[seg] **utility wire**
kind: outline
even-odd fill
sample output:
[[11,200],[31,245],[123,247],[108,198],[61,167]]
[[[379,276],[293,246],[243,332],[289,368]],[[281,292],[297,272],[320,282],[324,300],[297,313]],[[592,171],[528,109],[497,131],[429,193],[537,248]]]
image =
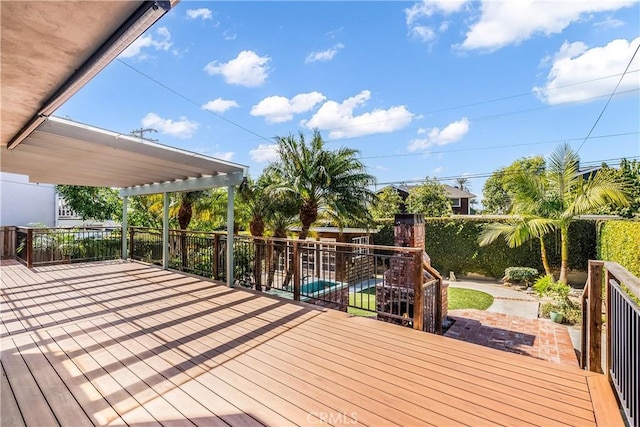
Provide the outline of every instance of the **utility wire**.
[[621,83],[632,63],[637,53],[640,48],[640,42],[634,52],[630,60],[612,92],[604,106],[587,135],[579,147],[576,151],[576,153],[580,153],[579,152],[589,138],[595,128],[600,120]]
[[[542,92],[546,92],[563,88],[592,82],[610,78],[620,75],[621,78],[616,87],[616,91],[625,74],[640,72],[640,69],[628,71],[631,61],[623,74],[614,74],[545,89],[531,91],[523,93],[487,100],[434,110],[420,114],[429,115],[454,110],[512,99]],[[177,96],[201,109],[201,105],[195,101],[138,69],[116,57],[117,61],[139,74],[148,79]],[[507,112],[473,118],[468,120],[477,121],[516,114],[544,109],[565,103],[550,105],[528,109]],[[265,137],[249,129],[244,126],[210,110],[205,110],[224,121],[233,125],[263,140],[273,144],[273,139]],[[383,121],[376,121],[322,130],[329,131],[339,130],[362,125],[378,123]],[[384,122],[395,120],[405,119],[414,115],[384,120]],[[588,101],[602,97],[601,96],[584,99],[583,101]],[[615,89],[607,103],[608,104],[615,93]],[[635,91],[631,90],[619,93],[623,94]],[[309,134],[311,130],[304,133]],[[328,141],[329,144],[335,141]]]
[[[625,157],[581,162],[581,166],[596,166],[605,163],[609,166],[619,165],[622,159],[631,160],[640,159],[640,156],[636,156],[632,157]],[[439,181],[447,181],[454,180],[458,178],[466,178],[470,179],[487,178],[493,175],[496,171],[492,172],[486,172],[471,174],[460,175],[441,177],[434,177],[429,179],[435,179]],[[417,184],[426,182],[428,179],[415,179],[413,180],[404,180],[392,181],[380,183],[376,183],[377,186],[391,185],[396,184]],[[516,174],[519,172],[514,172],[510,173],[506,172],[502,172],[503,175]],[[606,162],[614,162],[612,163],[608,163]]]
[[[179,97],[201,109],[201,104],[182,94],[134,67],[118,58],[116,60],[130,69],[150,80]],[[219,114],[209,110],[204,110],[223,120],[263,140],[273,143],[272,139],[265,137]]]
[[[579,141],[583,139],[581,136],[577,138],[569,138],[523,143],[503,145],[486,146],[478,147],[454,149],[448,150],[414,152],[410,153],[368,156],[360,157],[361,160],[397,157],[405,157],[418,156],[432,154],[441,154],[471,151],[481,151],[489,149],[500,149],[525,146],[539,145],[564,142]],[[591,139],[597,139],[636,135],[640,134],[639,130],[634,132],[630,132],[595,136]]]

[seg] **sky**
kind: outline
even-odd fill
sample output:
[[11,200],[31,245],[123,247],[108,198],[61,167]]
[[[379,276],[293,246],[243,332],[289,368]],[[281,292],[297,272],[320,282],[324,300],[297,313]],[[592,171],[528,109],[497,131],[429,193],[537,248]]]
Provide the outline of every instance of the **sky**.
[[631,60],[640,42],[640,2],[623,0],[564,1],[428,0],[416,2],[311,1],[301,2],[199,2],[181,1],[54,114],[124,134],[139,128],[156,129],[144,135],[165,144],[249,166],[250,176],[257,177],[269,162],[276,160],[275,137],[303,133],[308,139],[316,127],[330,149],[345,146],[359,150],[359,157],[381,187],[390,183],[412,182],[430,176],[452,185],[457,177],[468,177],[471,192],[480,197],[486,176],[522,157],[549,154],[564,141],[578,151],[583,165],[617,162],[619,158],[640,158],[640,52]]

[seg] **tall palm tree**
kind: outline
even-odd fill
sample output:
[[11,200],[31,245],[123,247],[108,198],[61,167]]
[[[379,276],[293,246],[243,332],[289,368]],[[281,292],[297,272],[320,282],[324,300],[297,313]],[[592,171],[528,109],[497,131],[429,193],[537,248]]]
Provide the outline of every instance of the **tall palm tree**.
[[375,178],[367,173],[365,165],[356,158],[360,151],[344,147],[333,151],[325,149],[324,142],[317,128],[308,144],[302,132],[298,136],[276,137],[280,161],[269,166],[268,170],[277,180],[271,189],[276,193],[297,199],[300,204],[298,215],[301,223],[299,239],[303,240],[307,237],[310,227],[317,221],[319,212],[338,222],[346,218],[355,219],[371,219],[368,207],[375,197],[369,186],[374,184]]
[[559,229],[561,242],[561,265],[559,282],[567,283],[568,258],[568,234],[569,226],[577,216],[596,212],[601,208],[610,204],[624,206],[628,204],[627,188],[611,174],[603,172],[591,175],[586,179],[579,172],[579,156],[567,143],[561,145],[550,155],[545,172],[541,175],[521,173],[515,175],[513,180],[515,197],[514,211],[529,213],[523,216],[519,232],[515,233],[514,243],[528,234],[537,237],[543,236],[550,231]]
[[468,191],[470,190],[469,183],[469,179],[465,177],[459,177],[455,179],[456,185],[456,187],[463,191]]

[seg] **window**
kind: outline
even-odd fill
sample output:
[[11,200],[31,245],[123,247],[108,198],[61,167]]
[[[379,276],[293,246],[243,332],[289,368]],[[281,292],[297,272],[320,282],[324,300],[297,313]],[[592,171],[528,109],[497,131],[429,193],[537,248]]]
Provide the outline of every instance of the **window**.
[[[352,239],[352,243],[357,244],[369,244],[369,236],[367,235],[365,236],[353,237]],[[354,253],[357,254],[362,255],[370,253],[369,252],[369,248],[358,247],[354,249]]]
[[461,207],[461,199],[459,198],[453,198],[451,199],[452,203],[452,207]]
[[77,218],[78,216],[67,204],[66,200],[62,198],[58,197],[58,217],[61,218]]

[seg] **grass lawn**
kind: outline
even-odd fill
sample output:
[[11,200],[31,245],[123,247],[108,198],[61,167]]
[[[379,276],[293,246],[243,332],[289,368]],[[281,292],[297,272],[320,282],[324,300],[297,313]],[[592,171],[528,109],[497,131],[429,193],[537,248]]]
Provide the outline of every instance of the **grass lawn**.
[[349,293],[349,304],[348,313],[354,315],[368,317],[376,316],[376,304],[375,287],[373,287],[354,294]]
[[485,310],[491,306],[494,300],[493,296],[484,292],[468,289],[448,287],[448,307],[450,310],[461,309],[472,309]]
[[[486,310],[493,302],[493,296],[484,292],[468,289],[448,287],[449,309],[471,309]],[[375,288],[370,288],[361,292],[349,295],[349,304],[348,313],[352,315],[370,317],[375,316],[376,305]]]

